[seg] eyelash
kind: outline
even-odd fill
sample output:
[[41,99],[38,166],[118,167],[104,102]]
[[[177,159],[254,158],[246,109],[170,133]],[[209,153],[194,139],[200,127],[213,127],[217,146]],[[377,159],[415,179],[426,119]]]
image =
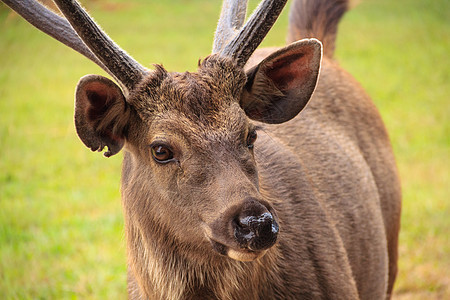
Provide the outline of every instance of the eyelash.
[[247,138],[247,146],[249,149],[253,149],[254,148],[254,144],[257,138],[257,133],[255,129],[254,129],[250,131],[249,132]]

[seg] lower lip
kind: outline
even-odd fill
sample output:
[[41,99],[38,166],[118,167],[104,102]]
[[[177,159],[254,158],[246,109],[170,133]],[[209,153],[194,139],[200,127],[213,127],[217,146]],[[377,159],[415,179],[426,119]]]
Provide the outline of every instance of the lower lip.
[[248,250],[240,250],[228,249],[227,254],[227,256],[238,261],[253,261],[261,257],[265,254],[266,250],[257,252]]
[[235,260],[240,261],[253,261],[262,256],[263,256],[266,251],[267,250],[261,251],[255,251],[244,249],[235,250],[221,243],[211,240],[212,245],[214,250],[221,254],[229,257]]

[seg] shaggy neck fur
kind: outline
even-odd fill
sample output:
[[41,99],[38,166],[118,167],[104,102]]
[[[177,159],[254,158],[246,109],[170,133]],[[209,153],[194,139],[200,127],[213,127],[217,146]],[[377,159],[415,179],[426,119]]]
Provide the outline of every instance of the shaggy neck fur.
[[271,249],[259,260],[252,262],[239,262],[213,252],[208,244],[198,245],[182,244],[170,235],[170,231],[165,229],[161,226],[156,225],[145,231],[140,228],[139,224],[127,224],[128,252],[130,272],[137,285],[131,286],[136,291],[129,291],[131,295],[138,295],[155,299],[258,299],[269,295],[276,296],[271,283],[275,281],[281,281],[275,279],[277,269],[275,259],[278,255],[278,250],[276,246]]

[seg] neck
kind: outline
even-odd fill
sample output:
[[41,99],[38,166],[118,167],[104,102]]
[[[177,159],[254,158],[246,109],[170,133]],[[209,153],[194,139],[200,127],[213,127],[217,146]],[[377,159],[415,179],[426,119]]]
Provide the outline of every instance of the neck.
[[[275,260],[278,251],[276,246],[267,252],[265,256],[253,262],[240,262],[224,256],[217,254],[210,249],[203,249],[194,245],[187,245],[179,243],[162,229],[143,232],[138,227],[127,225],[128,254],[129,274],[129,283],[130,299],[133,295],[133,290],[140,289],[140,294],[152,299],[238,299],[236,298],[259,299],[260,292],[264,292],[264,296],[269,295],[272,287],[270,284],[275,276],[270,270],[274,270]],[[161,238],[155,235],[156,231]]]

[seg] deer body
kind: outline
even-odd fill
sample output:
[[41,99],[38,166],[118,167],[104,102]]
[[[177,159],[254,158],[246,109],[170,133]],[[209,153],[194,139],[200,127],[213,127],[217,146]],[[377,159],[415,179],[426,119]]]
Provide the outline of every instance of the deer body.
[[[162,203],[152,187],[142,187],[148,200],[130,200],[142,196],[135,193],[142,186],[149,186],[142,181],[150,181],[147,176],[129,178],[135,174],[142,174],[139,168],[144,164],[130,151],[126,151],[123,170],[122,193],[128,239],[128,251],[133,260],[129,265],[138,269],[129,270],[129,291],[131,295],[139,295],[139,289],[134,274],[144,279],[147,293],[158,298],[193,298],[240,299],[293,299],[340,298],[383,299],[388,285],[388,252],[381,200],[378,185],[397,179],[387,178],[385,174],[395,174],[395,166],[384,127],[374,106],[356,82],[332,61],[325,58],[322,65],[320,80],[314,94],[307,107],[299,116],[283,124],[266,126],[259,132],[254,153],[259,180],[258,187],[262,198],[275,208],[280,224],[278,243],[256,262],[236,262],[207,251],[211,246],[200,238],[196,228],[190,218],[177,228],[174,221],[184,214],[184,206],[181,210],[176,202],[170,207],[151,207]],[[201,168],[207,177],[222,176],[220,183],[214,183],[213,190],[238,191],[245,188],[246,180],[242,172],[233,156],[224,161],[225,153],[216,153],[217,157],[202,157],[205,161]],[[224,204],[214,202],[218,196],[216,192],[204,199],[189,188],[177,192],[193,194],[203,202],[216,203],[210,213]],[[144,225],[134,225],[132,215],[142,216]],[[375,166],[380,161],[388,162],[387,167],[380,173]],[[144,207],[137,204],[147,203],[149,212],[143,216]],[[188,124],[187,128],[197,131],[196,124]],[[203,204],[189,202],[195,209]],[[227,196],[221,202],[231,201]],[[157,220],[148,221],[149,216]]]
[[[145,69],[119,49],[96,25],[74,0],[54,0],[71,24],[55,16],[50,27],[63,28],[65,35],[61,40],[97,63],[114,77],[121,86],[102,76],[88,75],[81,79],[76,89],[75,124],[80,138],[93,152],[109,147],[104,156],[111,156],[124,149],[121,191],[128,251],[128,292],[131,299],[381,299],[390,297],[396,273],[400,204],[400,190],[395,163],[386,130],[374,105],[358,84],[332,60],[337,23],[347,7],[347,1],[295,1],[292,6],[290,33],[291,44],[283,48],[258,50],[250,57],[275,20],[285,2],[265,0],[244,26],[245,3],[225,1],[218,27],[212,55],[201,61],[197,73],[170,73],[157,64],[152,72]],[[3,0],[9,5],[48,31],[47,21],[35,20],[35,15],[53,19],[33,4]],[[324,48],[318,40],[308,37],[318,37],[324,41]]]

